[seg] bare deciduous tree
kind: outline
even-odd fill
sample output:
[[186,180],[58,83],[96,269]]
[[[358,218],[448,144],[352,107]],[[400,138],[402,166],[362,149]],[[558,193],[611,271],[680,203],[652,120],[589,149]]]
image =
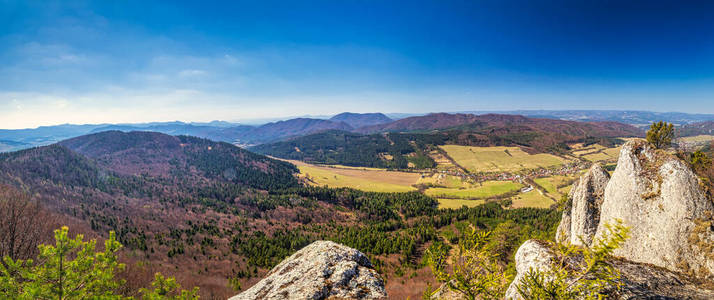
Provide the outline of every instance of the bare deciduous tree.
[[4,185],[0,185],[0,257],[8,256],[15,260],[33,258],[37,255],[38,250],[37,246],[48,239],[52,235],[48,225],[54,225],[53,217],[38,204],[30,200],[28,196],[9,186]]

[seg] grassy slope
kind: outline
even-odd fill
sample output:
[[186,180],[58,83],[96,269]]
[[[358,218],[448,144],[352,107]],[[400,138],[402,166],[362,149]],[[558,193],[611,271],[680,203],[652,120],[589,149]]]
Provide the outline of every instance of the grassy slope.
[[562,195],[567,193],[570,185],[560,188],[556,188],[560,185],[567,183],[571,180],[571,177],[565,176],[558,175],[550,177],[538,178],[533,180],[542,187],[545,188],[548,193],[549,194],[556,199],[559,199]]
[[607,148],[602,146],[598,144],[595,144],[572,151],[572,154],[578,157],[594,162],[611,162],[616,161],[619,156],[619,152],[622,147],[617,147]]

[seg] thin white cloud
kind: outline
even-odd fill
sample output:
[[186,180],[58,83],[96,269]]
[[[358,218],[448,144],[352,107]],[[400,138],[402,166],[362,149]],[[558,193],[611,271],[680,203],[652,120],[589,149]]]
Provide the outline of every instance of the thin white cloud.
[[206,74],[206,71],[202,70],[194,69],[187,69],[185,70],[181,70],[178,75],[185,78],[188,77],[196,77],[201,76]]

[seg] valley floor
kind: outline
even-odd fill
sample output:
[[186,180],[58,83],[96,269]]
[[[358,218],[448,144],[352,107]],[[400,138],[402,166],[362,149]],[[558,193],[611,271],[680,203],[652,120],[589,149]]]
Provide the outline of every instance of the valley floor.
[[394,170],[336,165],[318,165],[295,160],[286,160],[298,166],[301,179],[308,184],[315,186],[345,187],[377,192],[399,192],[418,191],[438,199],[440,208],[458,208],[463,206],[472,207],[491,201],[510,201],[512,208],[527,207],[546,208],[556,203],[563,195],[567,194],[572,183],[592,161],[613,167],[621,147],[607,147],[597,144],[589,145],[573,144],[567,154],[560,156],[549,154],[530,154],[517,147],[474,147],[450,145],[442,146],[428,154],[437,164],[435,168],[426,170]]

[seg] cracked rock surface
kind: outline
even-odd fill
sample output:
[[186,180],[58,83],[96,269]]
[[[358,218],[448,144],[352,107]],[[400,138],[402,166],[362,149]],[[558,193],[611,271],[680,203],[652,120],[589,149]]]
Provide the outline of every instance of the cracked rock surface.
[[596,163],[574,184],[569,195],[569,203],[564,210],[562,219],[556,234],[556,239],[561,242],[566,242],[574,245],[589,246],[595,234],[598,227],[600,215],[600,206],[603,204],[605,188],[611,176],[600,165]]

